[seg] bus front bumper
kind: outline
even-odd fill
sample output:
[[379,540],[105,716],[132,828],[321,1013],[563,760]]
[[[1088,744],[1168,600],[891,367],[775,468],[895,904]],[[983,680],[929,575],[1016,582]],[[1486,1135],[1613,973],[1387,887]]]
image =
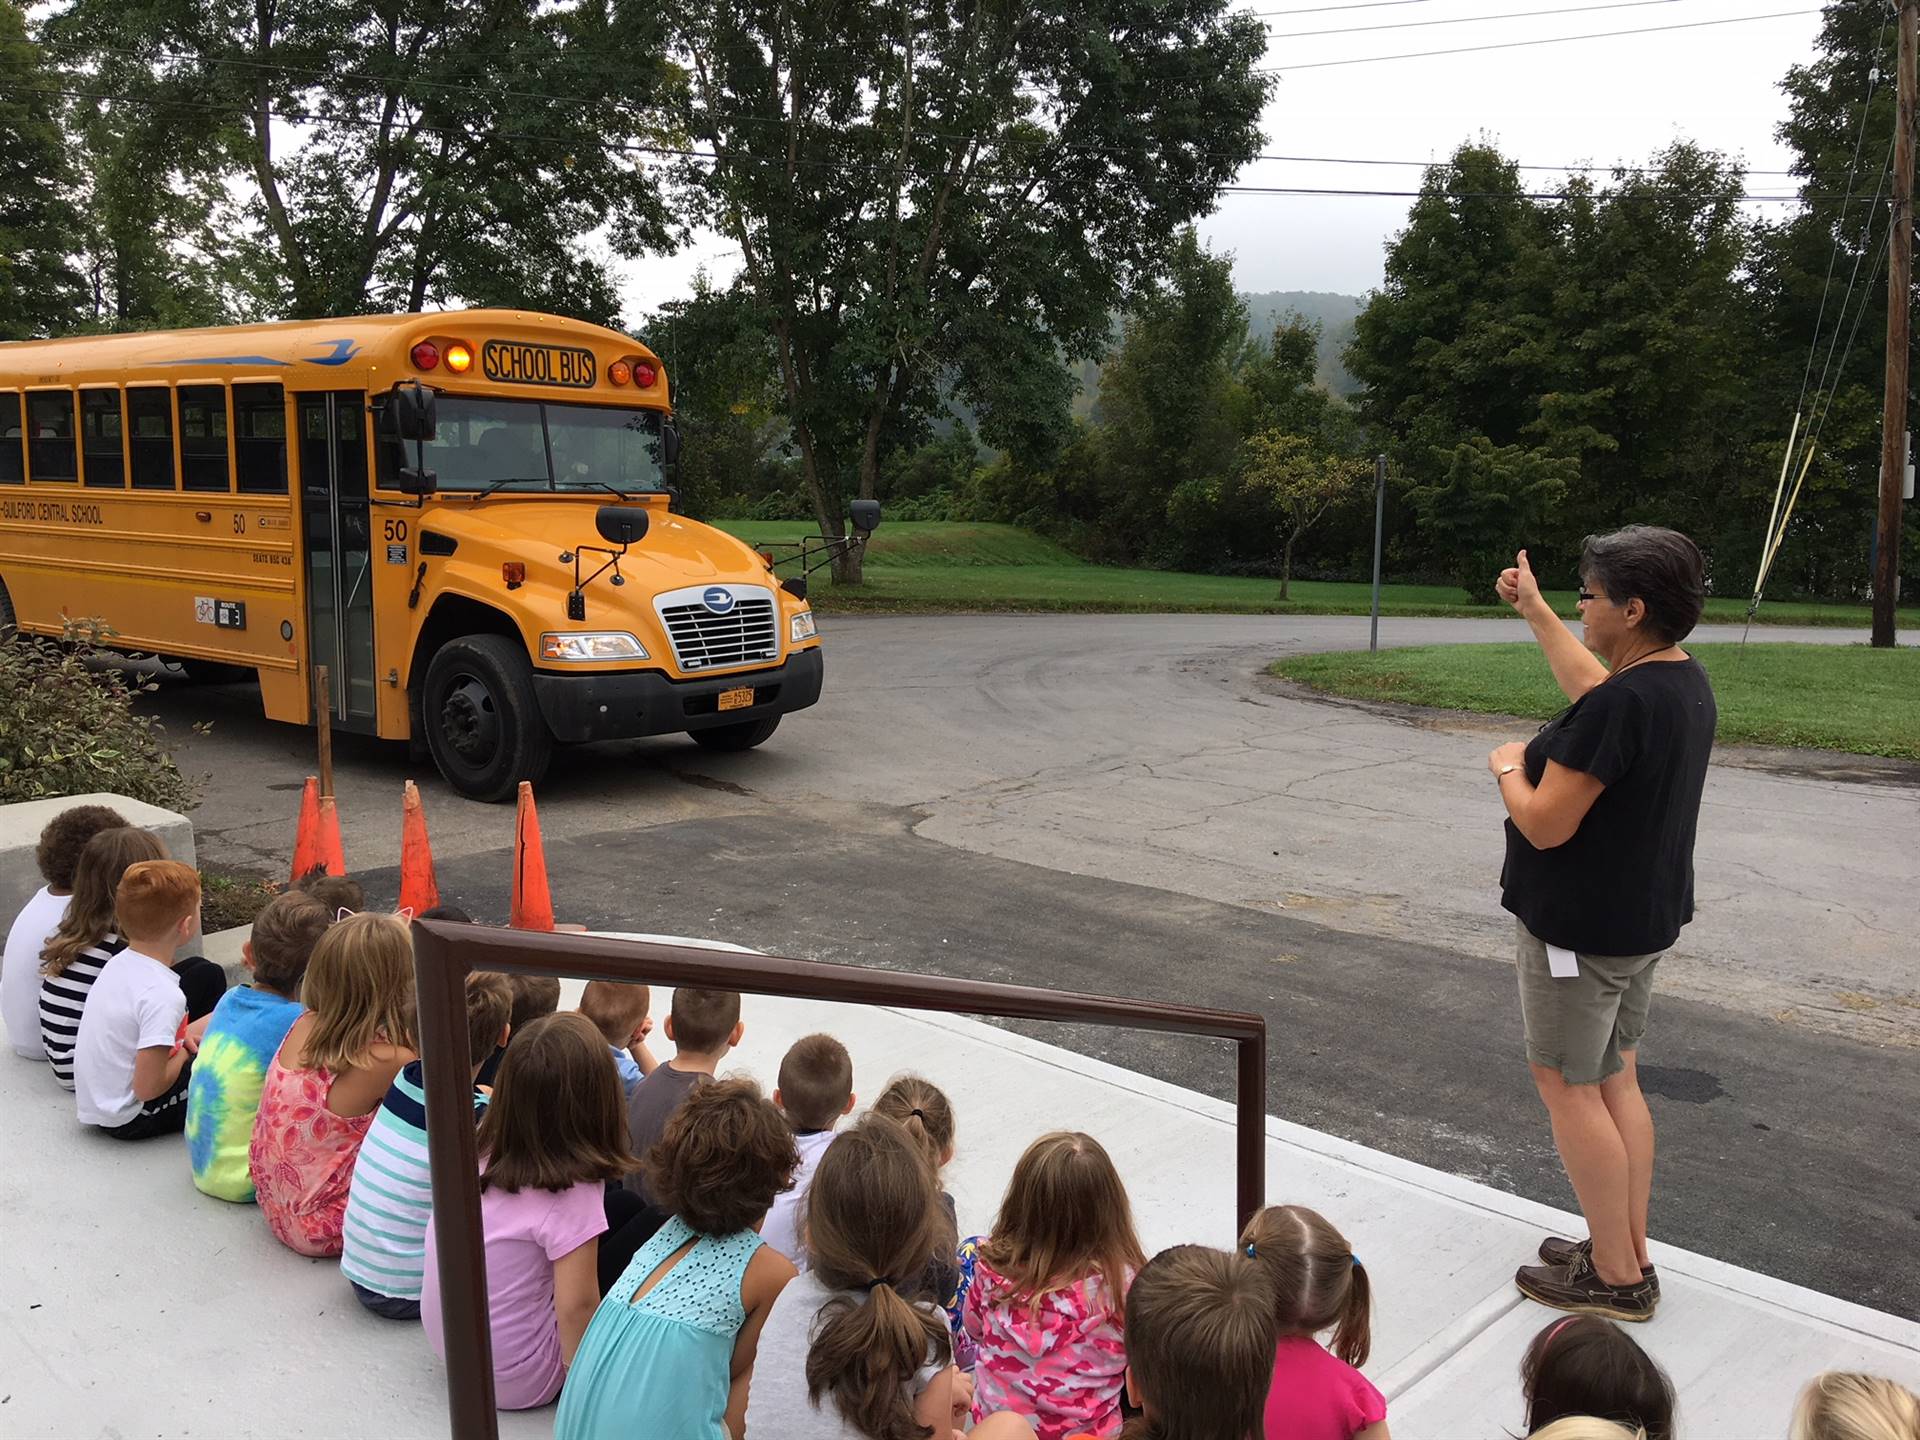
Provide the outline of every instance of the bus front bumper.
[[[536,699],[555,739],[572,743],[673,733],[748,722],[805,708],[818,702],[824,667],[820,648],[796,651],[780,667],[678,682],[655,670],[587,674],[535,671],[532,677]],[[756,691],[752,706],[722,711],[717,707],[720,693],[751,686]]]

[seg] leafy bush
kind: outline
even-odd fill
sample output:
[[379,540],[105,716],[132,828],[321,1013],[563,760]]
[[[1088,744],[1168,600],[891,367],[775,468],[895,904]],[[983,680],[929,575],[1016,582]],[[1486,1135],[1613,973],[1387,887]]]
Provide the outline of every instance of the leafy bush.
[[129,680],[121,669],[88,665],[92,649],[85,639],[70,647],[23,637],[0,645],[0,804],[96,792],[110,792],[170,809],[184,809],[197,799],[196,791],[160,744],[160,723],[133,710],[135,691],[155,688],[149,683]]

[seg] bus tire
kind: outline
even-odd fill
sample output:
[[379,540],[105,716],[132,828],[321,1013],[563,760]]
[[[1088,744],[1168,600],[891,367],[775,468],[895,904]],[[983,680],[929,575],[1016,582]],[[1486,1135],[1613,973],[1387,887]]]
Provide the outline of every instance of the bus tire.
[[18,635],[17,617],[10,595],[3,581],[0,581],[0,643],[12,642]]
[[773,715],[762,719],[689,731],[689,736],[702,748],[722,752],[740,752],[754,748],[769,738],[777,729],[781,716]]
[[421,697],[421,718],[431,756],[443,776],[458,793],[475,800],[495,802],[513,797],[521,780],[537,782],[546,774],[554,743],[532,689],[530,664],[519,641],[489,633],[453,639],[436,652],[429,664]]

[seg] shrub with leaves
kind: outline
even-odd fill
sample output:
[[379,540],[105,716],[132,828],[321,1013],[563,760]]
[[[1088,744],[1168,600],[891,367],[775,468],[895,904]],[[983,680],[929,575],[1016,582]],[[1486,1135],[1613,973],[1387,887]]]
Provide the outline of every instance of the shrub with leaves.
[[97,792],[109,792],[170,809],[184,809],[197,799],[195,789],[162,746],[160,723],[133,710],[135,693],[154,688],[116,668],[88,664],[92,649],[84,638],[70,647],[24,637],[0,645],[0,804]]

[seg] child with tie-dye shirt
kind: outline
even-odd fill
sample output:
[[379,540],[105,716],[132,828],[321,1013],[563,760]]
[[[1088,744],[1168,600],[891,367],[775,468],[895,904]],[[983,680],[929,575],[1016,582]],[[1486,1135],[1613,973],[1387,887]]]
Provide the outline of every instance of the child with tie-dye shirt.
[[267,1068],[303,1008],[298,996],[311,954],[333,918],[333,912],[313,897],[296,889],[275,897],[257,916],[241,954],[253,977],[251,985],[228,990],[213,1011],[189,1079],[185,1125],[189,1161],[196,1187],[212,1197],[251,1204],[255,1196],[248,1155]]
[[1106,1438],[1119,1432],[1125,1376],[1124,1311],[1127,1289],[1145,1258],[1134,1228],[1128,1196],[1109,1157],[1098,1141],[1082,1133],[1059,1132],[1036,1139],[1017,1163],[992,1234],[979,1247],[971,1286],[964,1301],[963,1325],[976,1346],[974,1418],[1007,1409],[1030,1418],[1039,1440],[1062,1440],[1077,1434]]

